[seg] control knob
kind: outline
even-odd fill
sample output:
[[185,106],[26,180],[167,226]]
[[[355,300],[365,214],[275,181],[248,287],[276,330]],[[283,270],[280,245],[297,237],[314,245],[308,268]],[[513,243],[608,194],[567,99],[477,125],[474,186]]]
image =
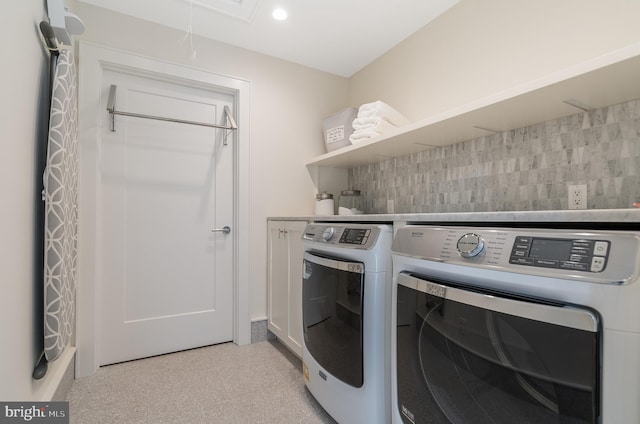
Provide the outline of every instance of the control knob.
[[333,227],[329,227],[325,229],[322,234],[322,239],[325,241],[330,241],[333,237],[335,233],[335,229]]
[[462,257],[469,258],[474,257],[478,255],[483,251],[484,247],[484,241],[482,237],[476,234],[472,233],[466,233],[458,240],[457,245],[457,249],[459,253]]

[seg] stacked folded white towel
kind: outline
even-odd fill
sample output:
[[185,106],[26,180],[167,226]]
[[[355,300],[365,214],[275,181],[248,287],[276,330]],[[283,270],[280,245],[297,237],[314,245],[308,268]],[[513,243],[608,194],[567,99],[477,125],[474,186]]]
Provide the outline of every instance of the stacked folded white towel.
[[375,102],[363,104],[358,110],[357,116],[354,120],[352,124],[354,131],[350,136],[350,142],[356,142],[364,141],[383,134],[395,128],[408,124],[410,122],[403,115],[382,101],[375,101]]

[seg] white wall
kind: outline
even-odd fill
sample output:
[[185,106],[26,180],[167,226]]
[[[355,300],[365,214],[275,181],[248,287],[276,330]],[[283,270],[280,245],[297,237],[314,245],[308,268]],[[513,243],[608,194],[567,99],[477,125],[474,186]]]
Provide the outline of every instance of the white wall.
[[52,363],[44,379],[36,381],[30,377],[41,349],[42,335],[42,239],[36,229],[36,211],[42,206],[38,193],[42,188],[42,176],[39,171],[39,147],[45,142],[48,113],[48,55],[41,46],[37,24],[47,16],[43,0],[22,0],[3,3],[2,13],[3,65],[0,69],[0,90],[2,97],[0,104],[0,233],[2,237],[0,244],[0,268],[2,270],[0,304],[0,400],[49,400],[58,385],[59,377],[56,373],[61,361]]
[[402,112],[412,121],[419,120],[535,79],[628,45],[640,41],[640,0],[462,0],[458,4],[352,77],[349,82],[349,102],[356,105],[378,99],[384,100]]
[[347,79],[198,37],[192,38],[197,58],[192,59],[190,48],[183,32],[78,2],[74,4],[73,10],[85,23],[86,31],[81,39],[99,44],[251,81],[251,176],[250,180],[251,190],[251,271],[251,319],[266,318],[266,217],[271,216],[309,215],[313,213],[315,188],[304,164],[306,160],[324,152],[321,124],[324,117],[344,107],[347,96]]

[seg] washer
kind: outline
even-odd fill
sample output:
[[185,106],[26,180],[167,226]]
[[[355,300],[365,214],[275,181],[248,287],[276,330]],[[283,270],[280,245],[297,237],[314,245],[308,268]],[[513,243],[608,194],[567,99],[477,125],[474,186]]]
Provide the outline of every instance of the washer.
[[633,231],[524,228],[409,225],[398,230],[393,243],[392,338],[392,423],[433,423],[478,424],[571,422],[610,424],[640,422],[640,272],[640,232]]
[[392,227],[388,225],[348,224],[314,224],[307,225],[303,237],[304,254],[303,267],[303,371],[306,387],[329,414],[340,424],[390,423],[390,326],[392,274],[390,249],[392,240]]

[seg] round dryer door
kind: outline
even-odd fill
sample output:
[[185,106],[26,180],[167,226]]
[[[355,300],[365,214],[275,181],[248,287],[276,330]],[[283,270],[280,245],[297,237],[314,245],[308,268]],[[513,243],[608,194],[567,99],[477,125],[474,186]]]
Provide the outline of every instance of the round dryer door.
[[[534,301],[499,297],[494,293],[480,293],[477,288],[466,290],[430,279],[426,280],[400,274],[398,290],[397,363],[398,411],[406,423],[419,422],[477,424],[597,423],[599,413],[599,350],[600,338],[597,327],[598,318],[589,310],[567,306],[563,307]],[[568,326],[581,321],[595,323],[593,327],[579,328]]]

